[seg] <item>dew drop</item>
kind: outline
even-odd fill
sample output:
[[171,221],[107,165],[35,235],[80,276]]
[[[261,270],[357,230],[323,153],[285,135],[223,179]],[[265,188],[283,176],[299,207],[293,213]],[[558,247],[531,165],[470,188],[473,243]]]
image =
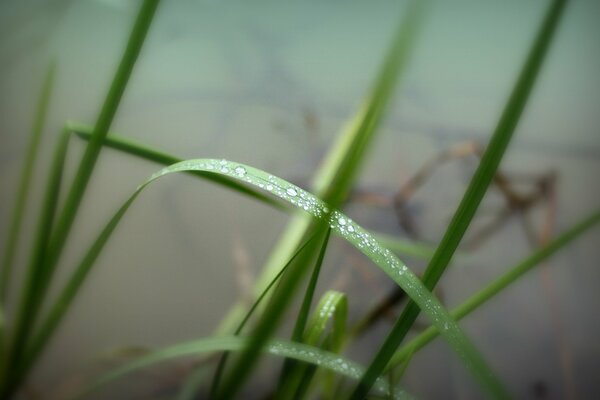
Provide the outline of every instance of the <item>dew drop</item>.
[[296,196],[298,194],[296,190],[295,189],[290,187],[286,191],[287,194],[291,196]]
[[246,169],[243,167],[239,166],[235,168],[235,172],[238,176],[242,176],[246,175]]
[[346,225],[346,219],[342,217],[341,216],[338,220],[339,225],[344,226],[342,225]]
[[355,230],[352,225],[349,225],[347,229],[349,232],[354,232]]
[[274,187],[272,186],[274,185],[268,184],[266,187],[266,188],[268,191],[272,191]]

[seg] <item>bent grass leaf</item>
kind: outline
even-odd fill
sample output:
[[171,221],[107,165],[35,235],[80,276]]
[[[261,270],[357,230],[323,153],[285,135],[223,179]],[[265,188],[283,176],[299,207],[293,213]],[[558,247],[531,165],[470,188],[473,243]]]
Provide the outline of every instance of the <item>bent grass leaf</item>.
[[484,386],[493,391],[499,390],[500,385],[495,379],[488,367],[459,327],[440,303],[423,285],[419,279],[390,251],[378,243],[371,234],[337,210],[330,211],[327,205],[321,200],[300,188],[284,180],[249,166],[224,160],[206,159],[184,161],[167,167],[154,174],[136,190],[106,226],[80,265],[74,273],[51,310],[28,352],[26,358],[26,367],[31,364],[41,351],[65,313],[93,265],[96,258],[120,220],[139,193],[152,182],[161,177],[175,172],[200,171],[226,175],[263,189],[303,210],[316,219],[328,216],[331,229],[349,242],[369,258],[390,277],[419,305],[462,359],[469,370]]
[[[241,351],[247,346],[248,338],[232,336],[206,338],[178,344],[151,353],[112,371],[100,377],[81,393],[77,394],[76,398],[81,398],[130,373],[163,362],[182,357],[224,351]],[[290,358],[312,364],[355,380],[359,379],[364,369],[361,365],[338,355],[309,345],[277,339],[273,339],[268,341],[262,351],[272,355]],[[389,394],[389,385],[386,380],[379,378],[374,387],[379,393]],[[395,399],[409,399],[413,397],[401,389],[396,389],[393,394]]]
[[[206,159],[198,159],[181,162],[158,171],[139,187],[108,224],[86,258],[86,262],[75,271],[74,276],[51,312],[48,323],[40,333],[43,344],[51,334],[74,297],[98,254],[122,216],[138,194],[153,181],[168,174],[195,170],[226,175],[263,189],[304,211],[318,220],[328,216],[331,229],[363,253],[400,286],[423,311],[437,328],[463,361],[466,367],[484,387],[494,393],[501,392],[501,387],[482,358],[456,323],[437,299],[429,292],[418,278],[389,250],[378,243],[372,235],[338,210],[332,210],[321,200],[300,188],[284,180],[249,166],[224,160]],[[31,356],[35,357],[43,346],[39,344]]]

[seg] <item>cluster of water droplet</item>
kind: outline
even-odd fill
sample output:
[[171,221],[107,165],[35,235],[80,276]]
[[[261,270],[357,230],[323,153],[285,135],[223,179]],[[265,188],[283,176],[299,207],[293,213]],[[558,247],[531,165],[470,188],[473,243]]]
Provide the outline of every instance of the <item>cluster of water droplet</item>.
[[[340,357],[335,354],[321,350],[317,351],[309,346],[301,344],[296,344],[292,345],[275,340],[269,343],[266,347],[266,351],[272,354],[296,359],[316,364],[322,367],[357,380],[360,379],[365,370],[362,367],[355,363]],[[374,388],[377,391],[385,394],[389,394],[389,384],[383,379],[379,378],[375,383]],[[405,398],[407,394],[401,390],[397,390],[394,394],[394,398]]]

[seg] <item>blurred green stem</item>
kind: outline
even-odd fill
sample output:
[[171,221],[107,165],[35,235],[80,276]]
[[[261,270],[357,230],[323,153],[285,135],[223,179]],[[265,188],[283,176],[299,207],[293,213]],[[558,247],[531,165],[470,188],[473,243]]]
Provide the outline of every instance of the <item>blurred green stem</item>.
[[32,175],[37,157],[41,136],[46,118],[55,75],[55,64],[53,61],[48,67],[42,88],[39,98],[29,144],[27,150],[23,164],[23,168],[21,177],[15,200],[14,211],[9,225],[8,238],[5,248],[4,256],[2,260],[2,271],[0,277],[0,301],[5,302],[7,293],[7,287],[11,279],[15,252],[18,244],[24,210],[28,195]]

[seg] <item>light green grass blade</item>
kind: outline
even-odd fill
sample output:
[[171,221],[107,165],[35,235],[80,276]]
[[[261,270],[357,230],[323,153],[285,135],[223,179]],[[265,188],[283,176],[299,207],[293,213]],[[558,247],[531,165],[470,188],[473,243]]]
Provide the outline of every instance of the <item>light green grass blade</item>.
[[[350,192],[362,161],[375,137],[379,126],[399,80],[407,66],[414,43],[423,18],[424,11],[428,0],[416,0],[411,2],[405,15],[400,23],[371,90],[361,107],[345,126],[333,145],[313,178],[311,188],[316,195],[335,207],[340,207]],[[258,295],[275,274],[278,269],[293,253],[305,235],[310,225],[311,219],[301,215],[291,220],[271,254],[255,283],[254,294]],[[244,305],[237,302],[223,320],[217,332],[230,332],[244,311]]]
[[[473,295],[459,306],[452,311],[451,314],[455,320],[460,320],[491,299],[507,287],[514,283],[526,273],[550,257],[563,248],[593,226],[600,222],[600,211],[597,212],[580,222],[547,245],[538,250],[480,291]],[[433,327],[430,327],[409,342],[396,352],[390,361],[386,369],[393,367],[405,361],[412,352],[416,352],[425,346],[438,336],[439,332]]]
[[[132,196],[115,215],[96,241],[82,264],[76,271],[67,288],[63,290],[60,301],[53,307],[52,311],[39,335],[44,343],[51,334],[85,279],[95,259],[128,207],[145,187],[160,177],[173,173],[197,170],[226,175],[260,188],[308,213],[317,220],[325,218],[334,232],[345,239],[373,261],[376,265],[396,282],[423,310],[453,348],[465,362],[466,367],[473,373],[475,377],[491,390],[498,391],[500,386],[483,360],[476,351],[462,331],[435,297],[428,291],[417,277],[390,251],[379,244],[372,235],[339,211],[330,209],[323,201],[291,183],[249,166],[224,160],[201,159],[185,161],[160,170],[138,188]],[[31,361],[44,346],[36,346],[27,358]]]
[[24,210],[28,195],[31,179],[37,157],[41,135],[45,122],[54,80],[55,72],[55,64],[51,63],[47,70],[38,102],[29,144],[25,155],[22,173],[16,195],[14,208],[9,226],[8,236],[2,261],[2,270],[0,276],[0,301],[5,302],[7,287],[11,279],[15,252],[19,238]]
[[[153,162],[167,166],[184,160],[184,159],[128,138],[109,132],[102,144],[107,147]],[[200,171],[191,171],[192,175],[202,178],[223,186],[241,194],[246,195],[270,206],[280,209],[287,210],[288,208],[259,191],[241,184],[237,181],[226,176],[204,173]],[[83,140],[90,140],[93,131],[93,127],[72,121],[67,122],[67,128]]]
[[[423,281],[427,288],[433,289],[448,265],[470,223],[494,176],[526,104],[561,16],[565,4],[565,0],[554,0],[551,4],[506,105],[493,135],[482,157],[479,165],[440,243],[423,276]],[[356,388],[351,398],[353,400],[362,400],[376,377],[380,375],[418,316],[420,307],[413,302],[409,302],[370,364],[365,375]]]
[[[242,351],[248,344],[249,339],[236,336],[226,336],[224,337],[212,337],[179,344],[159,350],[138,359],[99,378],[83,393],[79,394],[76,398],[82,398],[112,382],[138,370],[160,363],[174,359],[222,351]],[[337,355],[309,345],[276,339],[268,341],[262,351],[275,356],[291,358],[315,365],[352,379],[358,379],[364,369],[357,363]],[[388,393],[389,385],[384,379],[379,379],[374,388],[381,393]],[[398,400],[412,397],[399,388],[394,394]]]

